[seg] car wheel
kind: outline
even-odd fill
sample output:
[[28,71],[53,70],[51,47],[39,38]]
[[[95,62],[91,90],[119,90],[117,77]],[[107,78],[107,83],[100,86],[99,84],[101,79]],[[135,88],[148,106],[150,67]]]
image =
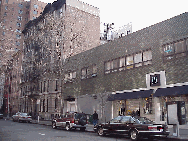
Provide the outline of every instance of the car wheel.
[[67,131],[70,131],[70,124],[66,124],[66,127],[65,127]]
[[57,127],[55,122],[52,122],[52,128],[54,129],[58,128]]
[[136,141],[138,140],[138,132],[135,130],[131,130],[130,132],[130,136],[131,140]]
[[79,131],[85,131],[86,128],[84,127],[79,129],[81,130]]
[[98,128],[98,135],[100,136],[104,136],[105,135],[104,131],[102,127]]

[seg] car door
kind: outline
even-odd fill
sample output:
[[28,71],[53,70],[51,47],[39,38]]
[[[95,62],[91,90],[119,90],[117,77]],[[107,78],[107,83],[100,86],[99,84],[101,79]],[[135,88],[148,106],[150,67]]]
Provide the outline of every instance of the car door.
[[121,123],[120,122],[122,117],[120,116],[117,117],[113,119],[107,124],[104,126],[106,126],[106,130],[110,133],[118,133],[119,127]]
[[123,116],[120,122],[121,123],[118,128],[117,132],[120,134],[127,134],[130,128],[130,123],[131,125],[130,121],[131,123],[131,116]]

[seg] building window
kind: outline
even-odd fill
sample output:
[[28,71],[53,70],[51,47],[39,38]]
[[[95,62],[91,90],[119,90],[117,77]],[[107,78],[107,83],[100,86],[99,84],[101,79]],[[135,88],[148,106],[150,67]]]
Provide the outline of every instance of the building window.
[[17,29],[16,28],[16,32],[21,33],[21,30]]
[[21,35],[16,35],[16,37],[17,39],[21,39]]
[[23,5],[22,4],[18,4],[19,7],[22,8],[23,8]]
[[40,98],[40,107],[39,112],[41,112],[41,108],[42,104],[41,105],[42,101]]
[[186,49],[187,41],[188,39],[184,40],[186,39],[181,39],[183,40],[179,40],[173,43],[168,44],[164,45],[163,44],[163,49],[164,53],[163,51],[164,60],[167,61],[165,60],[170,60],[174,58],[178,58],[181,57],[186,56]]
[[47,103],[46,112],[48,112],[48,100],[47,98]]
[[56,80],[56,86],[55,91],[58,91],[58,80]]
[[46,88],[45,84],[46,82],[44,80],[43,88],[43,92],[45,92],[45,86]]
[[64,82],[66,83],[67,82],[72,82],[72,80],[76,78],[76,71],[74,72],[72,72],[65,74]]
[[23,19],[21,18],[23,17],[19,16],[16,18],[21,21]]
[[38,11],[35,11],[34,9],[33,14],[38,14]]
[[111,61],[109,61],[105,63],[105,74],[106,74],[110,73],[113,67],[113,62]]
[[142,60],[143,62],[142,57],[142,53],[138,53],[134,55],[134,59],[135,67],[139,67],[142,66]]
[[145,65],[153,64],[152,63],[152,54],[151,50],[146,50],[148,51],[145,51],[133,54],[134,55],[128,55],[125,57],[118,58],[113,60],[111,60],[107,62],[105,62],[105,74],[112,73],[110,72],[115,72],[129,69],[139,67]]
[[55,98],[55,109],[57,109],[58,102],[58,98]]
[[129,56],[128,57],[127,55],[126,60],[127,69],[133,68],[134,61],[133,60],[133,55]]
[[20,27],[21,27],[21,23],[18,23],[17,21],[17,26]]
[[18,41],[16,41],[16,46],[20,46],[20,42]]
[[147,65],[152,64],[152,51],[150,50],[143,52],[143,59],[144,65]]
[[41,83],[41,94],[42,92],[42,81]]
[[7,16],[7,12],[4,12],[4,16]]
[[6,0],[7,5],[8,4],[8,0]]
[[37,9],[38,9],[38,5],[34,4],[34,8]]
[[18,13],[21,14],[24,12],[21,10],[19,10]]
[[43,112],[45,112],[45,99],[43,99]]
[[92,65],[86,68],[83,68],[81,71],[81,79],[84,79],[93,77],[97,76],[97,65],[95,64]]

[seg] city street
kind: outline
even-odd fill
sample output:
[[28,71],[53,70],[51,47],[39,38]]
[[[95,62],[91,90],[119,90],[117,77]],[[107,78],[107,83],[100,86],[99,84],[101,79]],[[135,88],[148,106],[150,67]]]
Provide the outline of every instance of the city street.
[[[43,125],[28,123],[22,123],[14,122],[11,120],[0,120],[0,141],[76,141],[74,140],[79,141],[130,141],[130,139],[129,138],[125,136],[113,135],[101,137],[96,134],[97,133],[87,132],[83,132],[78,130],[74,131],[66,131],[63,129],[52,129],[51,126],[47,126]],[[148,139],[141,139],[144,141],[148,141]],[[167,139],[160,139],[163,140],[169,140]],[[159,139],[154,139],[157,140]]]

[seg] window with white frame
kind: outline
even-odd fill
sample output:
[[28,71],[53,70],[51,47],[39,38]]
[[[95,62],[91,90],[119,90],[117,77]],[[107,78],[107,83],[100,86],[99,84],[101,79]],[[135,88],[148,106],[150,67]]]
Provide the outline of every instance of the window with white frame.
[[21,23],[18,23],[17,21],[17,26],[20,27],[21,27]]
[[18,35],[17,33],[16,37],[17,39],[21,39],[21,35]]
[[66,83],[67,82],[72,82],[72,80],[76,78],[76,71],[72,72],[70,72],[65,74],[64,82]]
[[144,51],[143,54],[143,59],[144,65],[147,65],[152,64],[152,51],[150,50],[146,51]]
[[23,17],[19,16],[16,18],[21,21],[23,19],[21,18]]
[[21,8],[23,8],[23,5],[19,3],[18,6]]
[[109,62],[105,62],[105,74],[107,74],[113,72],[125,70],[134,68],[144,66],[142,65],[147,65],[152,64],[152,54],[151,50],[147,50],[145,51],[141,51],[137,53],[131,54],[133,55],[128,55],[124,57],[122,57],[108,61]]
[[21,10],[19,10],[18,13],[21,14],[24,12]]
[[38,5],[34,4],[34,8],[37,9],[38,9]]
[[126,61],[127,69],[133,68],[134,61],[133,60],[133,55],[128,56],[126,57]]
[[81,73],[81,79],[84,79],[93,77],[97,76],[97,66],[98,65],[94,64],[90,66],[85,68],[82,68]]
[[121,57],[119,60],[119,71],[125,70],[125,57]]
[[186,49],[187,45],[188,39],[180,39],[182,40],[178,40],[172,43],[170,43],[163,45],[163,52],[164,50],[163,54],[164,58],[165,61],[170,60],[176,58],[182,57],[187,55],[187,47]]
[[38,11],[35,11],[34,9],[33,14],[38,14]]
[[16,32],[21,33],[21,30],[17,29],[16,28]]

